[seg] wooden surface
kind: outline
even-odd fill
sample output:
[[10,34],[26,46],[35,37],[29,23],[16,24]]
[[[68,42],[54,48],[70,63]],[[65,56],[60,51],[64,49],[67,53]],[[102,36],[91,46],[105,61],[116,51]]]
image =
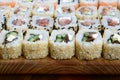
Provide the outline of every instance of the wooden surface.
[[21,59],[11,60],[0,60],[0,74],[120,74],[120,60],[108,61],[110,60],[99,59],[92,61],[80,61],[75,58],[73,58],[70,60],[54,60],[48,57],[47,58],[38,60],[26,60],[22,58]]

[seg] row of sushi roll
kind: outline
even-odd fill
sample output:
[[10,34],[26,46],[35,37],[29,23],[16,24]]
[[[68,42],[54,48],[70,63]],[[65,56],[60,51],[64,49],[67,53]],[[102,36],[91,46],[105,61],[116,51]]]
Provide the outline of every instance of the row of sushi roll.
[[84,29],[80,30],[75,36],[75,32],[72,30],[53,30],[51,36],[49,36],[49,33],[45,30],[35,30],[29,29],[31,30],[27,30],[26,36],[25,34],[24,37],[21,30],[11,30],[7,31],[3,30],[2,31],[0,34],[0,57],[3,59],[14,59],[18,58],[22,55],[27,59],[36,59],[45,58],[49,53],[50,51],[50,56],[54,59],[70,59],[74,56],[75,56],[80,60],[93,60],[99,58],[103,57],[102,56],[102,54],[105,59],[112,59],[110,60],[116,59],[120,59],[120,54],[119,56],[120,49],[119,51],[120,45],[120,33],[117,31],[105,30],[105,32],[103,38],[102,37],[98,30],[92,29]]
[[76,9],[80,6],[93,6],[97,7],[102,6],[109,6],[118,7],[120,10],[120,0],[0,0],[0,6],[9,6],[13,7],[18,3],[26,3],[33,4],[40,3],[48,5],[51,4],[54,6],[55,9],[58,4],[73,5],[75,8]]

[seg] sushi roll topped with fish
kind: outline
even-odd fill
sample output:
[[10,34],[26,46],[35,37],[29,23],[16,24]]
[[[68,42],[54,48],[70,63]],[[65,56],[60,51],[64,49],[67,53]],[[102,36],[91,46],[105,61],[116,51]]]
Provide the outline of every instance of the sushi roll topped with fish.
[[88,19],[84,20],[79,20],[78,23],[79,29],[95,29],[99,30],[99,29],[101,26],[100,21],[97,19]]
[[22,44],[23,36],[21,31],[12,30],[8,31],[3,30],[0,34],[1,38],[0,36],[0,56],[4,59],[14,59],[19,57],[20,55],[21,57],[22,51]]
[[58,16],[56,19],[55,28],[58,29],[71,29],[76,31],[77,29],[77,22],[76,24],[77,20],[75,16],[65,15],[60,15],[62,16]]
[[55,15],[56,17],[60,15],[75,15],[75,8],[73,6],[65,5],[58,5],[56,9]]
[[28,28],[29,22],[29,18],[24,16],[24,19],[23,16],[12,16],[8,19],[7,24],[7,28],[8,30],[12,29],[12,30],[16,29],[20,29],[24,31],[26,31],[29,27]]
[[32,8],[31,5],[23,3],[24,4],[18,4],[12,9],[11,16],[16,15],[25,16],[29,16],[27,17],[31,16],[31,12]]
[[82,6],[93,6],[98,7],[98,1],[100,0],[79,0],[79,5]]
[[53,5],[54,9],[56,9],[56,7],[58,4],[58,0],[35,0],[34,2],[35,6],[37,4],[44,4],[49,5]]
[[53,18],[52,18],[49,16],[34,16],[33,15],[31,24],[34,29],[44,29],[51,32],[53,28],[53,24],[54,22]]
[[17,3],[22,3],[20,4],[25,3],[34,4],[32,3],[36,0],[17,0]]
[[105,16],[104,16],[102,20],[101,19],[102,24],[105,29],[118,30],[120,29],[120,18],[118,17]]
[[32,15],[45,16],[49,16],[53,17],[54,15],[54,9],[53,5],[40,4],[36,4],[32,12],[34,14]]
[[97,19],[98,18],[97,7],[91,6],[83,6],[81,7],[80,7],[76,10],[76,14],[77,18],[81,20],[86,19]]
[[76,9],[79,7],[78,2],[78,0],[60,0],[60,5],[67,5],[72,6],[70,5],[74,6],[75,10]]
[[102,19],[103,16],[112,16],[115,17],[113,16],[118,17],[120,16],[120,13],[118,9],[114,7],[110,6],[100,6],[98,10],[100,19]]
[[50,54],[53,59],[70,59],[74,56],[75,52],[75,32],[71,30],[53,30],[53,31],[50,38]]
[[0,0],[0,6],[9,6],[13,8],[16,4],[16,1],[18,0]]
[[99,0],[99,6],[108,6],[117,7],[117,4],[118,0]]

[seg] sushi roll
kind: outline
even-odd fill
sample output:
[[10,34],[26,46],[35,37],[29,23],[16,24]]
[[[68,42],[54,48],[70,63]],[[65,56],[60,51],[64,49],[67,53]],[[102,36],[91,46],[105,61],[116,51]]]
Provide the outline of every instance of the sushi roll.
[[79,0],[79,3],[80,7],[83,6],[94,6],[98,8],[98,0]]
[[79,7],[78,0],[60,0],[60,5],[65,5],[74,6],[75,10],[76,9]]
[[116,30],[116,31],[120,29],[120,18],[118,17],[105,16],[104,16],[102,20],[101,19],[102,26],[106,29]]
[[1,38],[0,36],[0,57],[4,59],[15,59],[21,56],[22,52],[22,44],[23,36],[21,31],[11,31],[13,30],[7,31],[3,30],[0,34]]
[[76,36],[76,57],[80,60],[93,60],[97,58],[100,58],[101,57],[102,47],[102,37],[100,33],[99,34],[98,30],[87,29],[83,29],[79,31]]
[[120,35],[117,31],[105,30],[104,36],[103,39],[104,39],[103,44],[103,57],[106,59],[110,59],[111,60],[116,59],[120,59]]
[[14,7],[16,4],[16,0],[0,0],[0,6],[7,6]]
[[31,5],[27,4],[28,3],[24,3],[22,4],[17,4],[12,10],[10,14],[12,16],[16,15],[23,16],[29,16],[27,17],[31,16],[31,12],[32,8]]
[[0,15],[6,17],[4,18],[9,18],[9,16],[11,9],[9,6],[0,6]]
[[75,16],[65,15],[60,15],[62,16],[58,16],[56,19],[55,28],[58,29],[71,29],[75,31],[77,31],[77,22],[76,24],[77,20]]
[[20,4],[26,3],[33,4],[35,0],[17,0],[17,3],[22,3]]
[[117,7],[117,0],[99,0],[99,6],[108,6]]
[[25,58],[30,59],[36,59],[45,58],[48,54],[48,43],[49,35],[47,31],[43,30],[28,30],[26,35],[23,41],[23,53],[25,57]]
[[50,48],[50,54],[53,59],[70,59],[74,56],[75,52],[75,32],[71,30],[53,30],[53,31],[50,38],[49,42]]
[[33,16],[32,19],[31,26],[35,29],[43,29],[48,31],[51,32],[53,28],[53,24],[54,22],[53,18],[52,18],[49,16]]
[[37,4],[44,4],[49,5],[53,5],[54,9],[56,9],[56,7],[58,4],[58,0],[35,0],[34,4],[36,5]]
[[41,4],[37,4],[34,8],[32,12],[33,15],[44,16],[49,16],[53,17],[54,15],[54,7],[51,5]]
[[97,19],[98,17],[98,15],[97,8],[93,6],[81,6],[83,7],[79,7],[76,11],[76,15],[79,20],[88,19]]
[[5,30],[6,25],[5,24],[5,17],[4,16],[0,16],[0,30],[1,32],[4,28]]
[[118,17],[120,16],[119,10],[117,8],[110,6],[100,6],[98,10],[100,20],[101,18],[102,20],[103,16],[112,16],[115,17],[113,16]]
[[29,18],[24,16],[24,19],[23,16],[11,16],[7,21],[7,30],[18,30],[16,29],[20,30],[19,29],[23,31],[23,32],[27,30],[29,28],[28,24],[29,26]]
[[84,29],[95,29],[100,31],[101,29],[101,25],[99,20],[97,19],[92,19],[94,20],[90,19],[85,19],[87,20],[79,20],[78,22],[79,30]]
[[55,14],[56,17],[62,15],[75,15],[75,8],[73,6],[65,5],[58,5],[56,9]]

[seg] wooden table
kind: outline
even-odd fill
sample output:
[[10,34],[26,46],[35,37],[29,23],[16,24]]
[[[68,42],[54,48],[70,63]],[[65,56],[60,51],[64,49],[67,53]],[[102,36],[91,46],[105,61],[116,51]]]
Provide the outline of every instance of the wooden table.
[[75,59],[77,58],[73,58],[70,60],[54,60],[48,57],[47,58],[38,60],[27,60],[22,58],[13,60],[0,60],[0,74],[80,74],[84,75],[93,74],[120,74],[120,60],[115,60],[111,61],[107,60],[100,58],[102,59],[98,59],[91,61],[82,61]]

